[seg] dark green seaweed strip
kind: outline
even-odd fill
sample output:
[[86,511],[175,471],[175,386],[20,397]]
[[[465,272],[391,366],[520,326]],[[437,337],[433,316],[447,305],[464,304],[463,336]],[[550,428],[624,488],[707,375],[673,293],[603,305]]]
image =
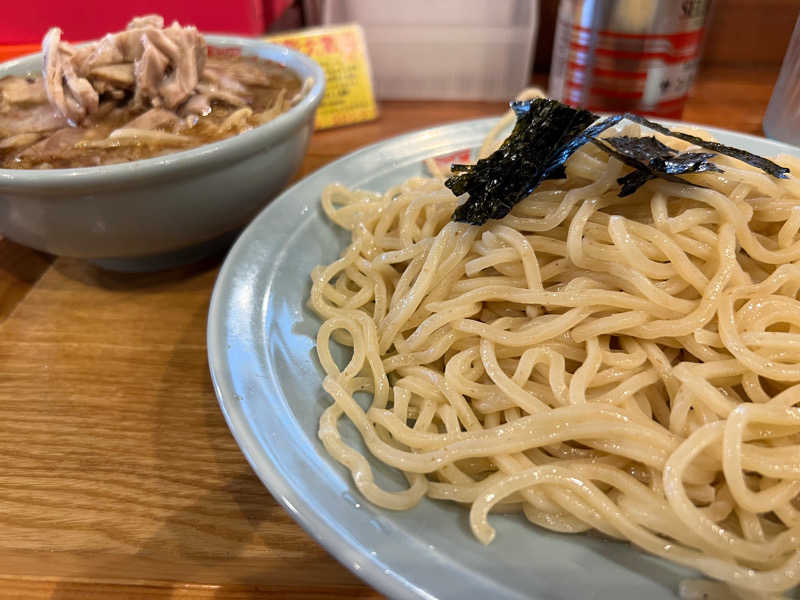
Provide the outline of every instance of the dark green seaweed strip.
[[719,166],[709,161],[709,159],[718,155],[714,153],[682,153],[676,156],[668,158],[655,158],[652,166],[660,171],[671,173],[702,172],[708,171],[719,172],[725,172]]
[[624,197],[631,194],[648,181],[656,178],[656,175],[649,171],[636,169],[628,174],[617,179],[617,182],[621,187],[618,197]]
[[505,216],[515,204],[531,193],[548,173],[558,176],[562,175],[563,161],[554,162],[555,154],[582,132],[598,118],[592,112],[572,108],[553,100],[537,99],[530,102],[513,103],[512,107],[517,115],[517,121],[511,134],[494,153],[470,166],[455,165],[451,170],[456,173],[446,180],[445,184],[456,195],[469,194],[467,201],[455,210],[454,219],[480,226],[490,219],[499,219]]
[[[590,140],[609,128],[615,125],[625,117],[622,115],[613,115],[589,127],[580,135],[573,138],[555,153],[545,173],[545,179],[566,178],[566,173],[564,164],[569,157],[582,146]],[[562,177],[549,176],[550,173],[563,173]]]
[[623,186],[618,197],[624,197],[631,194],[648,180],[653,178],[658,177],[674,182],[689,185],[693,185],[692,183],[677,176],[672,174],[657,171],[648,164],[641,161],[634,156],[629,155],[619,150],[607,142],[607,139],[597,138],[590,139],[590,141],[607,153],[617,158],[629,166],[633,167],[638,175],[631,177],[632,174],[618,178],[617,183]]
[[678,151],[666,145],[659,141],[653,136],[641,137],[615,136],[611,137],[602,138],[603,141],[611,144],[614,148],[623,153],[630,156],[634,156],[646,162],[649,162],[658,158],[663,158],[672,157],[678,154]]
[[627,113],[623,116],[628,119],[665,135],[686,141],[721,154],[737,159],[760,169],[768,174],[778,178],[786,178],[790,170],[762,157],[740,149],[715,142],[708,141],[694,135],[673,131],[662,125],[658,124],[638,115]]
[[695,185],[676,175],[686,173],[722,170],[708,159],[716,155],[709,153],[680,153],[652,137],[634,138],[623,136],[606,138],[600,143],[595,137],[625,118],[661,133],[746,162],[778,178],[784,178],[790,170],[749,152],[687,134],[675,132],[659,124],[629,113],[612,116],[595,123],[597,116],[588,111],[573,108],[556,101],[543,98],[510,104],[518,119],[513,130],[496,152],[472,165],[452,165],[452,175],[444,183],[457,196],[468,194],[466,202],[457,208],[452,218],[481,226],[490,219],[499,219],[508,214],[513,206],[527,196],[545,179],[561,179],[566,177],[564,163],[577,149],[590,140],[607,152],[633,167],[634,171],[618,179],[621,189],[620,196],[629,195],[650,179],[657,177],[688,185]]
[[715,164],[708,161],[717,154],[711,153],[680,153],[676,150],[662,143],[652,136],[646,137],[637,137],[620,136],[616,137],[601,138],[602,140],[609,143],[617,150],[629,156],[633,156],[642,162],[648,164],[653,170],[670,174],[678,174],[690,172],[702,172],[707,171],[722,172],[724,171]]
[[720,168],[708,160],[717,154],[709,153],[681,153],[659,141],[654,136],[642,137],[616,136],[618,137],[596,138],[600,143],[595,144],[608,153],[610,151],[604,144],[609,144],[619,154],[613,154],[619,158],[626,157],[632,159],[626,163],[635,167],[639,171],[646,170],[648,177],[630,174],[619,179],[618,183],[622,186],[621,197],[628,195],[654,176],[668,179],[667,175],[675,175],[687,173],[696,173],[708,171],[723,172]]

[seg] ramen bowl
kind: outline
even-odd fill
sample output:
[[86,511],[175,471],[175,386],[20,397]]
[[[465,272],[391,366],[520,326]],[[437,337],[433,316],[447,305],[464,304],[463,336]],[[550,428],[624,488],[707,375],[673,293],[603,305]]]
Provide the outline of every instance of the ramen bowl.
[[[303,81],[310,78],[313,83],[304,97],[286,112],[264,124],[224,140],[165,155],[121,164],[63,169],[0,169],[0,234],[23,245],[55,255],[89,259],[102,267],[119,270],[151,270],[165,268],[196,260],[226,246],[249,220],[285,186],[302,162],[313,128],[315,113],[323,95],[325,80],[323,71],[315,61],[291,49],[258,40],[228,36],[205,35],[209,47],[240,49],[242,55],[257,56],[286,66]],[[42,64],[41,53],[0,64],[0,77],[40,71]]]

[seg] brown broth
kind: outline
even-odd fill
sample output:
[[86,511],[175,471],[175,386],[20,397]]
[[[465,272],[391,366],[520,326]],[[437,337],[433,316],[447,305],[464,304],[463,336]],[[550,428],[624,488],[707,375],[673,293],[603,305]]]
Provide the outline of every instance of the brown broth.
[[[29,121],[33,111],[48,112],[49,105],[32,103],[25,105],[3,103],[0,87],[0,168],[23,169],[51,169],[96,166],[134,161],[180,151],[227,138],[262,124],[290,107],[289,103],[301,90],[301,81],[292,71],[275,62],[253,57],[218,55],[208,59],[207,67],[211,67],[243,86],[244,92],[239,89],[238,96],[246,101],[246,107],[234,106],[219,98],[209,103],[210,112],[202,116],[183,116],[181,110],[176,111],[180,117],[171,122],[151,129],[156,134],[175,134],[171,136],[160,135],[160,139],[148,139],[150,135],[115,142],[107,136],[148,111],[151,107],[132,108],[129,95],[119,101],[101,96],[100,109],[75,128],[50,118],[58,126],[38,132],[20,131],[17,124]],[[226,130],[221,129],[227,119],[245,107],[253,111],[249,116],[241,111],[236,120]],[[26,77],[35,86],[42,79],[40,74]],[[17,140],[27,142],[11,147],[2,147]],[[241,70],[250,74],[239,78],[234,75]],[[28,138],[16,136],[30,133]]]

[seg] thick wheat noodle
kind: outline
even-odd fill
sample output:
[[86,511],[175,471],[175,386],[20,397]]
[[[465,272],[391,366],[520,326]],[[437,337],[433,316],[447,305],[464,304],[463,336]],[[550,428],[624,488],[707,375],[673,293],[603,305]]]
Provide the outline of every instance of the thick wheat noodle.
[[[466,504],[475,537],[487,544],[494,535],[488,512],[520,511],[535,525],[570,534],[594,529],[701,572],[732,587],[722,590],[701,579],[683,583],[682,596],[771,598],[795,587],[800,581],[800,257],[800,186],[794,177],[778,181],[732,159],[717,159],[725,172],[686,176],[704,188],[653,179],[630,197],[619,199],[616,180],[628,168],[591,146],[584,146],[567,163],[567,180],[546,182],[503,219],[478,227],[450,221],[458,202],[444,187],[440,171],[396,185],[383,194],[331,186],[323,193],[322,208],[332,221],[351,232],[351,242],[338,259],[313,271],[310,305],[323,319],[316,346],[325,375],[323,387],[333,401],[321,416],[319,436],[330,455],[349,469],[360,492],[377,506],[406,510],[427,497]],[[375,479],[369,456],[406,475],[406,489],[383,489]],[[483,155],[493,151],[511,116],[500,122],[481,149]],[[355,426],[365,451],[339,431],[343,418]],[[638,125],[616,128],[616,133],[639,135]],[[352,347],[344,361],[332,341]],[[782,157],[791,168],[800,168],[795,158]],[[687,143],[663,140],[684,151]]]

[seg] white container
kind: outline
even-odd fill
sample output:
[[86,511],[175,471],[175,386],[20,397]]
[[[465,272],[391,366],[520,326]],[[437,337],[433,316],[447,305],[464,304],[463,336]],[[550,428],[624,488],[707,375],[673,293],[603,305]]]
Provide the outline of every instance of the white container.
[[377,94],[381,99],[434,99],[505,100],[513,98],[529,82],[539,15],[539,0],[325,0],[321,18],[324,24],[356,22],[364,28]]

